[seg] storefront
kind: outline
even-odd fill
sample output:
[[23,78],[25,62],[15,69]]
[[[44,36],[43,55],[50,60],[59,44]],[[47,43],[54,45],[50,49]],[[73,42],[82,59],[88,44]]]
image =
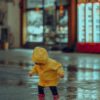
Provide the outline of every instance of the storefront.
[[57,46],[63,47],[68,46],[69,38],[69,28],[70,30],[69,22],[70,18],[69,17],[70,15],[69,10],[70,2],[67,1],[69,0],[23,0],[21,8],[21,29],[22,27],[21,34],[21,45],[27,47],[31,47],[36,45]]
[[100,0],[77,0],[77,46],[76,48],[78,52],[96,53],[100,53]]

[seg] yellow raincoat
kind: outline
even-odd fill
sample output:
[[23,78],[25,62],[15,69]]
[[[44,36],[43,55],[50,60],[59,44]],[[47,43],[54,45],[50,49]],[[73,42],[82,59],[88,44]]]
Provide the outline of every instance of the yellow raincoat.
[[39,76],[40,81],[39,79],[39,85],[42,86],[46,87],[47,86],[56,86],[58,83],[61,75],[64,75],[64,72],[61,64],[55,60],[52,59],[48,57],[48,53],[47,53],[46,49],[45,49],[41,47],[36,47],[33,52],[32,57],[32,61],[36,63],[35,64],[30,72],[33,76],[33,74],[38,74]]

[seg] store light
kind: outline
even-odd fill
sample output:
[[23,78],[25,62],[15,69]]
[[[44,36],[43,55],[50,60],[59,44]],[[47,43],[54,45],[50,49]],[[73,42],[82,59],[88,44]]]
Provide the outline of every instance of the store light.
[[39,12],[40,10],[39,6],[38,8],[37,6],[35,9],[36,12]]
[[64,10],[64,6],[62,5],[60,5],[60,15],[63,15]]

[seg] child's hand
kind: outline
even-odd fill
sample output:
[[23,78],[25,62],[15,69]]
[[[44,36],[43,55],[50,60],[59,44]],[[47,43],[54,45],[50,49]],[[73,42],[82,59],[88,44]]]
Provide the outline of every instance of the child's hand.
[[32,73],[32,72],[29,72],[28,74],[31,78],[33,74]]
[[64,74],[60,74],[60,77],[63,78],[64,78]]

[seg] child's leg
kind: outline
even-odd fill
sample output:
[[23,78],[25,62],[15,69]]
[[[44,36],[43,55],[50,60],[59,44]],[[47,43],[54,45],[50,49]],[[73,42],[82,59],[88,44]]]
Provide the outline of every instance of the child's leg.
[[38,94],[44,94],[44,87],[38,85]]
[[44,96],[45,97],[44,91],[44,87],[40,86],[38,86],[38,99],[41,100],[45,100]]
[[50,86],[50,89],[53,95],[53,98],[54,100],[58,100],[59,98],[58,91],[56,86]]

